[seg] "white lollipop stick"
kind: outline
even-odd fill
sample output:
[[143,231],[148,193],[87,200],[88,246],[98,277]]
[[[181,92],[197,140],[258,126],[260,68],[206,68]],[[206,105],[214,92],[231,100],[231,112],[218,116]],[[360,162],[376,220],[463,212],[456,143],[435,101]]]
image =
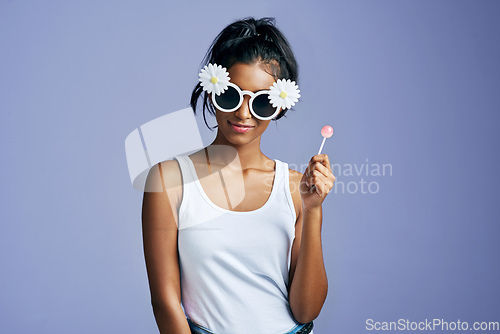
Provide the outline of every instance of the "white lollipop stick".
[[323,148],[325,142],[327,138],[330,138],[333,134],[333,129],[331,126],[327,125],[326,125],[322,128],[321,133],[324,138],[322,142],[321,146],[318,152],[318,154],[320,154]]
[[324,138],[321,145],[319,150],[317,154],[320,154],[324,145],[325,141],[326,141],[326,137],[324,137]]

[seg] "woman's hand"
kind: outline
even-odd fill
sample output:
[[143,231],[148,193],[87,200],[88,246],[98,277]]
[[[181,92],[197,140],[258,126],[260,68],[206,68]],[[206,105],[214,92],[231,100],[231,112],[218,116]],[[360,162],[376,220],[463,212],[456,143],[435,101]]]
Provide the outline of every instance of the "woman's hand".
[[300,182],[300,192],[304,209],[309,210],[321,206],[326,196],[333,187],[334,182],[336,178],[332,173],[328,156],[325,154],[319,154],[312,157],[307,168],[306,169]]

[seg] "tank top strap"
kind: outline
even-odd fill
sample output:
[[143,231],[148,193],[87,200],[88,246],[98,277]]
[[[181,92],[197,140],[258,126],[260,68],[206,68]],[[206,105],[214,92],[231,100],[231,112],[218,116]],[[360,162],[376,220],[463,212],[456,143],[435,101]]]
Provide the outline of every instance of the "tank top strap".
[[188,161],[187,162],[188,157],[183,155],[179,155],[174,157],[174,158],[178,163],[180,167],[182,178],[182,183],[184,184],[188,184],[194,182],[196,178],[196,175],[193,175],[193,174]]
[[183,223],[184,219],[183,219],[186,214],[189,215],[191,210],[193,206],[196,207],[198,201],[200,196],[197,189],[196,185],[197,175],[193,171],[190,165],[189,157],[185,155],[178,155],[173,158],[178,162],[181,172],[182,180],[182,198],[178,213],[179,219],[178,229],[186,228],[190,225]]
[[293,216],[293,221],[296,221],[296,215],[295,208],[292,197],[291,193],[289,172],[288,163],[280,161],[281,168],[281,176],[282,174],[281,181],[281,192],[285,198],[289,208]]

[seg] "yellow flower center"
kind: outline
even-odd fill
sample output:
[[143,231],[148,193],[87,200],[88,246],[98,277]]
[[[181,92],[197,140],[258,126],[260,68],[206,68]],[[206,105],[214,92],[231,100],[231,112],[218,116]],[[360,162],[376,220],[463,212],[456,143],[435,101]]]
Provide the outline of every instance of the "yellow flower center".
[[288,94],[286,93],[288,92],[283,91],[280,93],[280,97],[284,99],[286,98]]
[[211,83],[216,84],[218,82],[218,78],[216,76],[212,76],[211,81],[210,79]]

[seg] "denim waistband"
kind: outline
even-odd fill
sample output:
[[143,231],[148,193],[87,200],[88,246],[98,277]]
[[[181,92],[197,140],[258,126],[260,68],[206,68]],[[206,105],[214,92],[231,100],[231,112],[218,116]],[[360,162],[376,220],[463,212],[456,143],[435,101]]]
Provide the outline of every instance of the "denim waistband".
[[[314,326],[312,321],[306,324],[298,324],[293,328],[285,333],[283,334],[307,334],[311,332]],[[209,329],[197,324],[190,319],[188,317],[187,320],[192,334],[216,334],[210,330]]]

